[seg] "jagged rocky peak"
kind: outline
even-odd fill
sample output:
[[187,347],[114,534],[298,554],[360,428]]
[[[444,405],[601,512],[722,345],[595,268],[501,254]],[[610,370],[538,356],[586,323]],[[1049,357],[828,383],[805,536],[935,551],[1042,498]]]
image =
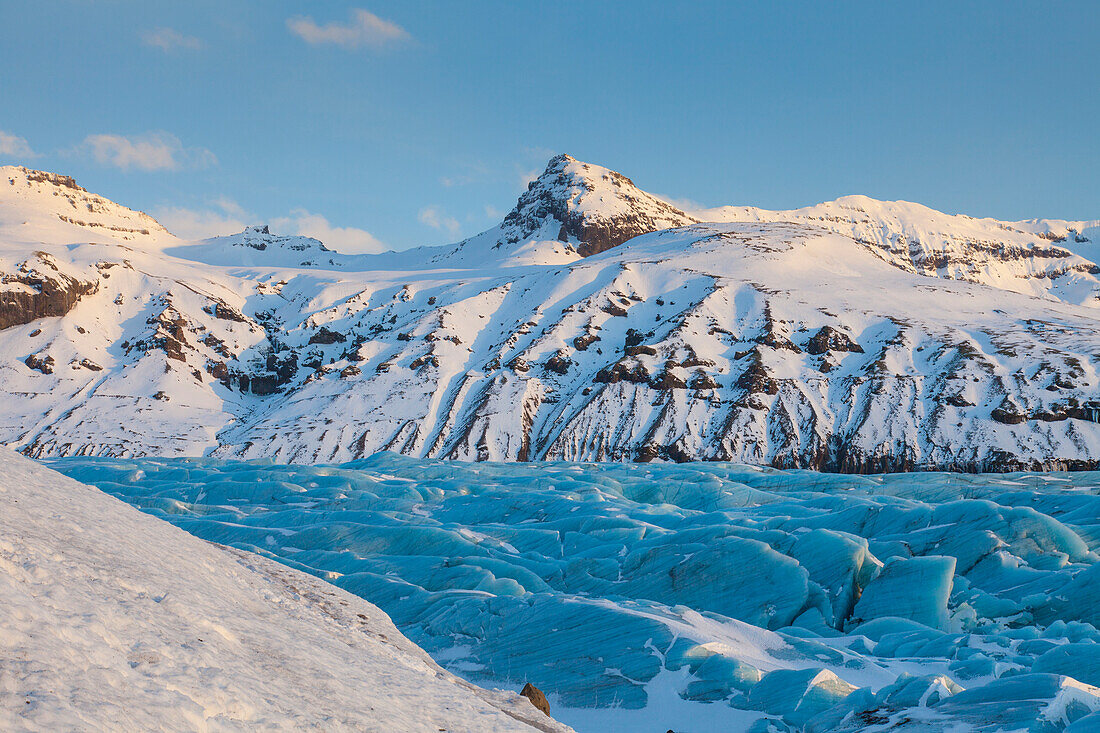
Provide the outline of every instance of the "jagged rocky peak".
[[227,266],[323,267],[342,267],[343,256],[327,247],[320,241],[311,237],[296,235],[280,235],[272,233],[268,225],[253,225],[236,234],[213,237],[194,244],[170,249],[169,253],[179,257],[211,264]]
[[672,205],[637,188],[628,177],[606,168],[581,162],[565,153],[550,159],[544,172],[532,182],[502,223],[502,243],[517,243],[533,239],[556,239],[571,244],[582,257],[605,251],[641,234],[696,223],[695,219]]
[[219,242],[231,247],[245,247],[261,251],[273,248],[301,252],[312,252],[333,253],[320,240],[303,236],[287,236],[272,234],[268,225],[252,225],[237,234],[212,238],[207,242]]

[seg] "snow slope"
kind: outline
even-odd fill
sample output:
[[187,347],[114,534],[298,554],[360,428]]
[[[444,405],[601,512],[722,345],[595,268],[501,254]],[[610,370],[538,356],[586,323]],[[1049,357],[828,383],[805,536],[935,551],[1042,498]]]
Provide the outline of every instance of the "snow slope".
[[[1071,251],[1092,247],[1096,222],[1004,222],[943,214],[917,205],[852,197],[789,213],[734,207],[708,212],[682,212],[607,169],[558,155],[497,227],[457,245],[357,257],[330,254],[312,240],[280,238],[257,229],[214,243],[111,241],[77,244],[55,232],[36,241],[0,238],[0,379],[7,398],[0,406],[0,441],[30,455],[220,455],[305,463],[350,460],[381,450],[463,460],[716,460],[858,472],[920,468],[992,470],[1095,467],[1100,448],[1100,313],[1096,265]],[[29,217],[24,191],[56,184],[0,186],[1,217]],[[70,205],[46,191],[41,206]]]
[[405,634],[458,674],[491,684],[532,682],[549,695],[554,716],[586,733],[678,732],[863,730],[942,731],[1096,731],[1100,713],[1100,474],[1091,472],[991,475],[920,473],[852,476],[708,463],[678,464],[456,463],[382,454],[340,466],[293,466],[200,459],[58,459],[50,464],[206,539],[274,557],[378,603]]
[[0,666],[0,728],[7,730],[249,730],[470,731],[567,731],[516,694],[484,691],[443,671],[401,634],[377,607],[322,581],[259,556],[206,543],[102,493],[0,449]]

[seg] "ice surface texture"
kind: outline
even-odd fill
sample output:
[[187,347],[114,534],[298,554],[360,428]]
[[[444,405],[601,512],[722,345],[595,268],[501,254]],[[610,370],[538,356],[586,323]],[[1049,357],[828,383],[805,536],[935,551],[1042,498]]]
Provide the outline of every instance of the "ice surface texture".
[[676,720],[664,720],[654,695],[671,685],[679,699],[729,710],[732,722],[752,710],[775,730],[942,730],[951,722],[967,730],[1091,730],[1100,716],[1100,595],[1100,473],[969,475],[931,473],[858,476],[754,468],[730,464],[457,464],[381,454],[341,466],[293,466],[198,459],[64,459],[49,464],[208,540],[255,551],[320,576],[380,606],[408,636],[453,670],[475,679],[537,684],[558,708],[652,708],[654,725],[676,728]]

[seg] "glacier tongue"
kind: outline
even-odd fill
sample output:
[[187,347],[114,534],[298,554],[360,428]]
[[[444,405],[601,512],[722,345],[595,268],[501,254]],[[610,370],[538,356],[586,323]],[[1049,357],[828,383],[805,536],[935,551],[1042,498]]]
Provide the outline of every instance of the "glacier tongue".
[[1100,475],[1093,473],[969,475],[928,473],[845,476],[720,464],[463,464],[382,454],[339,466],[297,466],[204,459],[60,459],[50,465],[206,539],[257,552],[318,575],[381,606],[406,634],[451,669],[473,679],[539,686],[562,721],[606,731],[637,729],[632,710],[644,710],[646,726],[679,731],[729,729],[776,730],[998,730],[1087,730],[1100,716],[1095,576],[1100,567]]

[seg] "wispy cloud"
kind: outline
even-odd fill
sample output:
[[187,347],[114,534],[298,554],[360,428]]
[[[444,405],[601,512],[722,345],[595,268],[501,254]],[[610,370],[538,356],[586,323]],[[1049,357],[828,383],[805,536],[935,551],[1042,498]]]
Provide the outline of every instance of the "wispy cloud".
[[460,223],[453,217],[447,215],[436,206],[429,206],[421,209],[418,215],[419,221],[428,226],[442,231],[446,231],[450,236],[457,236],[461,228]]
[[273,219],[270,224],[272,230],[284,234],[293,234],[315,238],[332,249],[349,254],[372,254],[386,251],[387,247],[369,232],[360,228],[333,226],[324,216],[296,208],[289,216]]
[[350,49],[366,46],[377,50],[411,39],[410,34],[398,24],[383,19],[366,10],[360,9],[352,9],[349,23],[339,23],[333,22],[320,25],[310,16],[296,16],[287,20],[287,26],[290,31],[310,44],[331,44]]
[[517,173],[519,184],[522,189],[528,188],[529,184],[537,179],[544,169],[540,168],[521,169],[517,166]]
[[23,138],[0,130],[0,155],[23,159],[33,158],[37,155],[30,147],[27,141]]
[[685,212],[701,211],[707,208],[704,204],[689,198],[680,198],[668,196],[660,194],[653,194],[656,198],[660,199],[673,206]]
[[145,31],[141,34],[142,42],[147,46],[158,48],[166,53],[178,50],[200,50],[203,46],[203,42],[198,38],[186,35],[174,29],[166,27],[161,27]]
[[196,209],[174,206],[153,209],[150,213],[171,232],[182,239],[191,241],[240,232],[249,224],[250,217],[236,202],[226,198],[221,198],[211,203],[211,207],[204,209]]
[[99,163],[116,167],[124,171],[134,169],[143,171],[178,170],[184,168],[203,168],[216,165],[217,159],[211,151],[200,147],[184,147],[179,139],[167,132],[154,132],[130,137],[114,134],[94,134],[85,138],[83,145]]

